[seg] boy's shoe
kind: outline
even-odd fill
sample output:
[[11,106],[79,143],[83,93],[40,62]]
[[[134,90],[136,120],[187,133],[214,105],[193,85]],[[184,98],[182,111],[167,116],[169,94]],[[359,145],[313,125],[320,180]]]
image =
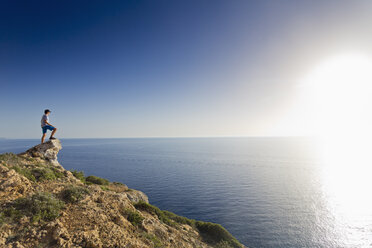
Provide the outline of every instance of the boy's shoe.
[[57,138],[54,137],[50,137],[49,140],[53,140]]

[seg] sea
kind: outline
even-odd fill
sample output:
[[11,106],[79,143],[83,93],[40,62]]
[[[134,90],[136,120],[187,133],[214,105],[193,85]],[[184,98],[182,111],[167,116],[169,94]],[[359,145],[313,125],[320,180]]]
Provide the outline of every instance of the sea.
[[[371,176],[366,177],[365,173],[350,173],[362,169],[354,164],[338,164],[330,166],[324,158],[324,153],[317,142],[309,138],[299,137],[243,137],[241,138],[134,138],[112,139],[61,139],[63,147],[59,154],[59,161],[65,169],[83,171],[85,175],[94,175],[125,184],[129,187],[143,191],[148,195],[151,204],[189,218],[221,224],[241,242],[248,247],[267,248],[298,248],[302,247],[347,248],[372,247],[372,191]],[[0,139],[0,153],[10,152],[19,153],[37,144],[40,140]]]

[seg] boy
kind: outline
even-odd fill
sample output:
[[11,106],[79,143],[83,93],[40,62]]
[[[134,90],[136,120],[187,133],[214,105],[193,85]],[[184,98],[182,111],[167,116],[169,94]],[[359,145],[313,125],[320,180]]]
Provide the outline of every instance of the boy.
[[44,115],[42,116],[41,123],[42,132],[43,134],[41,139],[41,143],[44,143],[45,138],[47,130],[48,130],[52,131],[51,135],[49,139],[51,140],[55,139],[57,139],[53,137],[55,133],[57,130],[57,128],[56,128],[49,123],[49,117],[48,117],[51,112],[49,109],[47,109],[44,111]]

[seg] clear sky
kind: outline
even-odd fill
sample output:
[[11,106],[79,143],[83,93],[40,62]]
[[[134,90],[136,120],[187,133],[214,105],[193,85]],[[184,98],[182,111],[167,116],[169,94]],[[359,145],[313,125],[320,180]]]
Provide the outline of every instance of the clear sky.
[[57,137],[69,138],[90,137],[158,137],[230,136],[302,135],[301,128],[288,124],[294,119],[288,115],[296,105],[299,80],[310,70],[329,56],[345,52],[359,52],[370,56],[372,51],[372,1],[288,1],[280,0],[262,1],[234,0],[136,1],[0,1],[0,137],[15,138],[35,138],[41,136],[40,121],[44,108],[52,109],[51,123],[60,128]]

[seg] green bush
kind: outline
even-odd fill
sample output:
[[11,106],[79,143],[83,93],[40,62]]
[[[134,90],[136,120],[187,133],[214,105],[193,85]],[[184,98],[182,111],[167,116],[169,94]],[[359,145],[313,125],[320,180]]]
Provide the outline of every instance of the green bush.
[[[70,170],[70,171],[76,178],[89,185],[92,184],[105,185],[109,185],[110,182],[106,179],[91,175],[87,177],[85,177],[83,172],[81,171],[74,170]],[[109,190],[110,189],[104,187],[101,189],[105,190]],[[115,182],[114,184],[121,184],[116,182]]]
[[143,233],[142,231],[141,236],[144,238],[150,241],[151,242],[152,242],[154,248],[161,248],[165,246],[163,244],[155,235],[144,232]]
[[17,155],[13,153],[6,153],[4,154],[0,154],[0,162],[4,162],[6,165],[11,166],[17,165],[21,162],[21,158]]
[[199,221],[196,221],[195,224],[196,227],[207,242],[222,245],[227,244],[234,248],[241,248],[242,246],[227,230],[220,225],[215,223]]
[[[221,241],[215,245],[215,248],[232,248],[232,247],[229,242],[225,241]],[[237,247],[241,247],[243,246],[239,246]]]
[[141,214],[136,211],[132,211],[131,209],[126,209],[123,211],[123,215],[126,216],[127,220],[131,222],[133,226],[139,226],[141,225],[144,218]]
[[89,176],[85,178],[85,180],[88,184],[91,183],[101,185],[108,185],[109,183],[109,181],[103,178],[102,178],[95,176]]
[[171,212],[165,210],[161,210],[155,206],[152,205],[148,203],[141,201],[139,202],[134,204],[135,207],[140,210],[143,210],[150,213],[154,215],[157,215],[159,219],[160,220],[164,223],[173,226],[177,223],[182,224],[187,224],[193,226],[195,221],[191,219],[189,219],[185,217],[179,216]]
[[22,214],[23,215],[30,216],[32,221],[33,222],[41,220],[46,221],[53,220],[59,216],[60,210],[64,207],[64,203],[55,197],[51,194],[46,192],[40,192],[28,197],[19,198],[14,201],[11,208],[13,212],[10,214],[14,215],[18,215]]
[[102,185],[100,185],[101,189],[105,191],[109,191],[111,189],[109,187]]
[[19,220],[23,215],[20,211],[16,209],[12,206],[10,206],[3,210],[2,217],[2,221],[3,223],[8,221],[9,220]]
[[68,203],[76,203],[85,198],[85,196],[90,192],[86,188],[78,186],[72,186],[72,185],[67,187],[61,192],[61,196],[64,201]]
[[12,169],[13,169],[18,173],[24,176],[30,180],[34,182],[37,181],[34,175],[31,170],[26,168],[22,168],[18,166],[13,166]]
[[191,226],[193,226],[195,222],[195,220],[189,219],[185,217],[177,215],[174,213],[164,210],[162,210],[163,214],[174,221],[181,224],[187,224]]
[[154,215],[157,215],[159,219],[164,223],[173,226],[177,223],[182,224],[187,224],[194,227],[198,229],[203,238],[205,242],[212,244],[217,247],[224,248],[224,247],[229,248],[231,247],[236,248],[240,248],[243,246],[224,228],[218,224],[207,222],[197,221],[180,216],[168,211],[162,210],[152,205],[142,201],[134,204],[137,209],[142,210]]
[[135,208],[141,210],[145,211],[153,215],[157,215],[159,219],[160,220],[164,223],[168,225],[174,226],[175,224],[164,212],[155,206],[152,205],[143,201],[139,201],[139,202],[134,204]]
[[5,216],[4,212],[0,212],[0,227],[5,221]]
[[29,162],[35,162],[36,160],[34,158],[27,156],[23,156],[24,159]]
[[16,166],[11,167],[18,173],[24,176],[30,180],[36,182],[36,181],[53,180],[57,178],[65,177],[64,176],[64,174],[56,168],[52,167],[53,168],[41,167],[37,167],[32,169]]
[[33,168],[31,172],[37,180],[37,181],[52,180],[56,179],[57,178],[54,171],[52,169],[48,168],[43,168],[39,167],[37,168]]
[[56,178],[61,178],[65,177],[64,173],[60,170],[54,167],[51,167],[52,171],[53,171]]
[[81,171],[74,170],[70,170],[70,171],[75,177],[83,182],[85,182],[85,177],[83,172]]

